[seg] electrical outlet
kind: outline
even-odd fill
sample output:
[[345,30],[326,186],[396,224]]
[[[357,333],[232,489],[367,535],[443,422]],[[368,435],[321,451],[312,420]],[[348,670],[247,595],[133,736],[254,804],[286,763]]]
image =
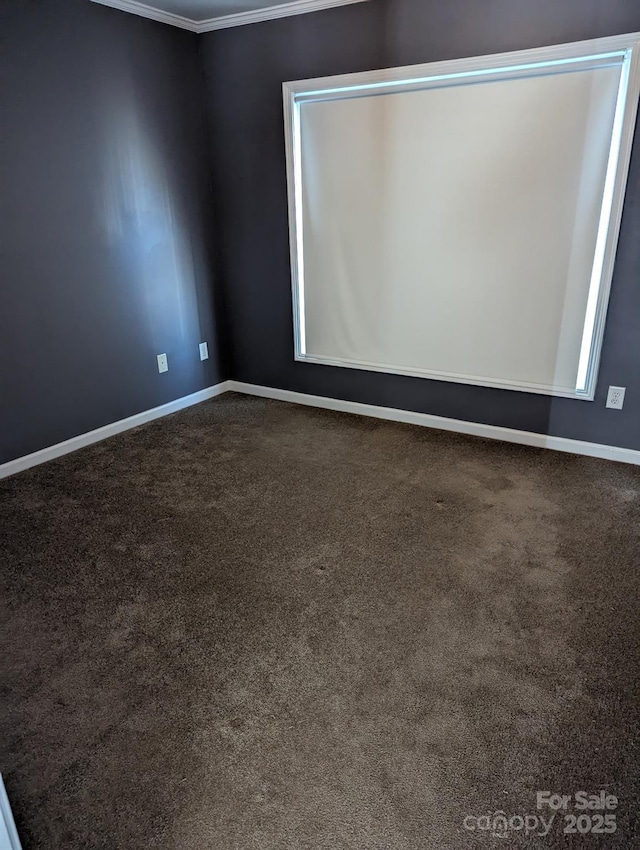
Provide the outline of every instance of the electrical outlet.
[[208,346],[207,342],[201,342],[199,345],[200,358],[202,361],[209,359]]
[[626,388],[611,386],[609,388],[606,407],[612,409],[622,409],[624,404]]
[[169,369],[167,355],[165,354],[161,354],[157,356],[158,369],[159,373],[166,373]]

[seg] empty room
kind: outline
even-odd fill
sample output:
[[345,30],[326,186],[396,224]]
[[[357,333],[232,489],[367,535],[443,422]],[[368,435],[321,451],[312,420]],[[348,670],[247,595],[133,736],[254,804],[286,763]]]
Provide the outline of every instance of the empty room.
[[640,1],[630,0],[0,0],[0,525],[1,603],[0,850],[459,850],[502,847],[613,850],[640,847],[640,288]]

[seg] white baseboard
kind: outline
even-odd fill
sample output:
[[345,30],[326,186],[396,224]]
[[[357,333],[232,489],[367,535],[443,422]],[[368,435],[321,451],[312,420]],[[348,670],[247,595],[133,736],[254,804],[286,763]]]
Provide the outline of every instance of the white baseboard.
[[640,466],[640,451],[524,431],[448,418],[427,414],[305,394],[287,390],[229,381],[228,389],[236,392],[293,403],[405,423],[520,444],[632,464]]
[[2,776],[0,774],[0,850],[21,850],[21,845],[15,824]]
[[134,415],[30,454],[0,465],[0,479],[12,475],[105,439],[122,432],[212,398],[230,390],[229,382],[223,382],[217,385],[207,388],[185,397],[180,398],[163,405]]
[[151,421],[231,391],[292,403],[405,423],[519,444],[640,465],[640,451],[495,426],[391,408],[371,405],[239,382],[230,380],[97,429],[0,465],[0,479],[7,477]]

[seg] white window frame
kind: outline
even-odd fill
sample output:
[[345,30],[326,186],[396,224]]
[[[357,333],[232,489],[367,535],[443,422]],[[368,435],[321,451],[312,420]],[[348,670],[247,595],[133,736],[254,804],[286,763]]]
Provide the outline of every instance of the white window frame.
[[[283,83],[294,325],[295,360],[306,362],[406,375],[588,400],[594,400],[628,175],[640,90],[640,32],[535,49],[361,73]],[[587,70],[619,63],[622,69],[586,311],[575,392],[555,387],[483,379],[415,369],[400,370],[396,367],[311,356],[306,351],[304,301],[304,262],[300,106],[311,101],[337,100],[455,85],[528,77],[564,70]]]

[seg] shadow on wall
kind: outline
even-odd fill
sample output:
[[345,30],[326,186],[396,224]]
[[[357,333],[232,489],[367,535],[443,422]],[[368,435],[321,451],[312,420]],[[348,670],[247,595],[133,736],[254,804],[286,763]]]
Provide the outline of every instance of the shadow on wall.
[[[0,292],[0,464],[218,383],[222,379],[212,270],[209,180],[195,35],[82,0],[25,1],[12,4],[2,18],[3,99],[2,104],[3,227],[2,232],[3,279]],[[159,376],[155,355],[167,353],[170,372]],[[197,344],[207,341],[211,359],[201,363]]]
[[133,81],[124,81],[116,87],[110,86],[104,93],[104,169],[99,196],[102,206],[103,227],[113,259],[128,281],[135,281],[135,289],[132,293],[141,316],[145,336],[152,351],[163,352],[169,339],[176,348],[200,337],[195,262],[188,232],[187,218],[174,185],[175,177],[167,170],[158,136],[145,120],[143,104],[137,96]]

